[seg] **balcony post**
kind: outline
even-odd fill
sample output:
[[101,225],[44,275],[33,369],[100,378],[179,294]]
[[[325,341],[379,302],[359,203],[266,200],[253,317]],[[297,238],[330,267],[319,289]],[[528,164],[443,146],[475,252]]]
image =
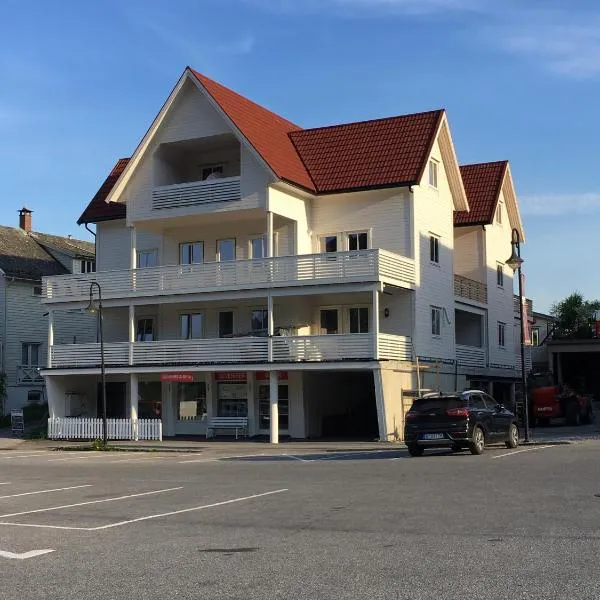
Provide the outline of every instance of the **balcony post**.
[[273,229],[273,211],[267,211],[267,241],[266,254],[268,258],[273,257],[273,236],[274,238]]
[[380,323],[379,314],[379,293],[377,285],[372,292],[373,296],[372,307],[372,324],[373,346],[373,356],[374,360],[379,360],[378,345],[378,336]]
[[48,326],[47,359],[47,367],[52,369],[52,348],[54,344],[54,311],[50,310],[48,314]]
[[138,419],[138,410],[139,388],[138,374],[132,373],[130,375],[130,417],[132,429],[132,436],[135,441],[139,440]]
[[137,237],[136,233],[136,229],[133,224],[130,228],[130,241],[131,247],[130,245],[131,250],[130,259],[130,269],[132,270],[136,269],[137,265],[137,243],[136,239]]
[[273,344],[274,326],[273,303],[273,298],[270,290],[269,289],[267,301],[268,305],[267,307],[268,319],[267,325],[268,327],[267,333],[268,338],[268,361],[269,363],[273,361]]
[[133,355],[135,339],[136,330],[135,329],[135,305],[129,305],[129,361],[128,359],[129,365],[133,365]]
[[270,391],[270,440],[271,444],[278,444],[279,442],[278,405],[278,371],[269,371]]

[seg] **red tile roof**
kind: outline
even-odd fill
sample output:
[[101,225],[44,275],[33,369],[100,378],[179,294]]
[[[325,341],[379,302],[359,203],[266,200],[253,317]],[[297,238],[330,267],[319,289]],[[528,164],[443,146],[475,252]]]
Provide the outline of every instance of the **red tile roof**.
[[495,162],[466,165],[461,165],[460,170],[469,205],[470,211],[460,211],[454,213],[454,226],[483,225],[492,223],[497,203],[508,164],[508,160]]
[[125,204],[113,202],[109,203],[105,201],[108,195],[122,173],[130,159],[128,158],[121,158],[117,162],[104,182],[84,211],[77,222],[80,225],[84,223],[95,223],[108,220],[123,219],[126,217],[126,208]]
[[444,112],[444,110],[435,111],[293,132],[289,135],[309,172],[319,193],[329,193],[369,188],[416,184],[420,181]]
[[199,73],[189,69],[223,111],[279,178],[295,183],[311,191],[316,191],[310,176],[295,149],[288,135],[290,132],[299,131],[300,127]]

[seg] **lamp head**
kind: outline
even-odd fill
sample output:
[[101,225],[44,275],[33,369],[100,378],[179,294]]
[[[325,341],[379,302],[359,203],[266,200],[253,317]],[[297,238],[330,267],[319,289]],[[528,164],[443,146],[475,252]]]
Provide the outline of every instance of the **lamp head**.
[[519,255],[517,251],[517,243],[513,242],[512,245],[512,252],[510,257],[506,262],[507,266],[515,272],[519,268],[520,268],[524,261]]
[[98,301],[97,301],[92,298],[91,297],[88,305],[85,310],[89,314],[93,316],[98,314],[99,310],[99,305]]

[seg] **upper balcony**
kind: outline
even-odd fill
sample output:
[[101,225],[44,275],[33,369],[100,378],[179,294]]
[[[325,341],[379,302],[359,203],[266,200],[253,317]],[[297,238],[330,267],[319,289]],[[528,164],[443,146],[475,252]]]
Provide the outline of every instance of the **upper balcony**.
[[165,185],[155,187],[152,192],[152,211],[158,211],[168,209],[195,206],[209,203],[241,200],[241,185],[239,176],[218,179]]
[[42,286],[42,303],[54,303],[86,301],[89,297],[90,283],[95,280],[101,286],[103,299],[147,298],[164,296],[253,289],[269,289],[282,287],[348,283],[382,282],[410,289],[415,285],[415,267],[412,259],[381,249],[301,255],[159,267],[131,270],[113,271],[45,277]]
[[454,295],[458,297],[484,304],[487,304],[488,300],[488,290],[486,284],[460,275],[454,274]]

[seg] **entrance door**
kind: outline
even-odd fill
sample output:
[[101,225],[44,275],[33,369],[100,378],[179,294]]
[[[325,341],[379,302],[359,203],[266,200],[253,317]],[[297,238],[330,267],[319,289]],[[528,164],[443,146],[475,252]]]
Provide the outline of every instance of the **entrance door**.
[[[106,382],[106,392],[107,418],[128,418],[129,416],[127,409],[127,387],[125,382]],[[97,414],[99,418],[102,417],[103,411],[102,385],[99,381],[97,388]]]
[[[258,386],[259,409],[259,428],[262,433],[270,433],[270,384],[262,384]],[[289,429],[289,389],[287,384],[278,384],[278,410],[279,418],[278,420],[280,433],[287,433]]]

